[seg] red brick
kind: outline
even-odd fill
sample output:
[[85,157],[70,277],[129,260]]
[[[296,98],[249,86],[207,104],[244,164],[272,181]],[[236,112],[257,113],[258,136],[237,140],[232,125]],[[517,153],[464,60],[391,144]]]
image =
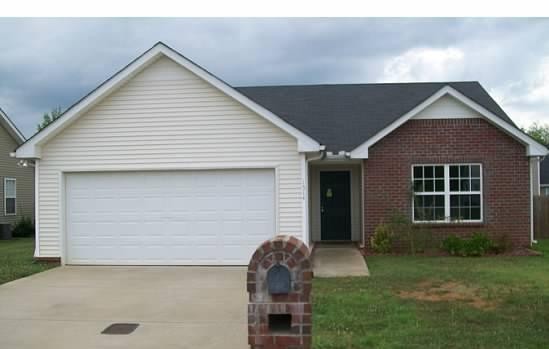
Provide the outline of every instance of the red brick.
[[312,280],[313,276],[313,272],[311,271],[307,271],[303,272],[303,281],[306,282]]
[[487,232],[496,237],[505,235],[514,246],[525,246],[530,244],[530,208],[529,163],[524,145],[482,119],[438,119],[436,120],[410,120],[369,148],[369,158],[363,162],[364,196],[364,239],[368,248],[370,239],[377,225],[388,220],[392,212],[397,210],[411,218],[411,200],[410,189],[412,164],[423,164],[481,163],[483,172],[483,224],[445,224],[431,225],[430,229],[435,239],[441,239],[450,234],[468,236],[477,231]]
[[301,344],[300,337],[294,336],[278,336],[276,337],[275,338],[275,344],[281,349],[291,345],[299,345]]

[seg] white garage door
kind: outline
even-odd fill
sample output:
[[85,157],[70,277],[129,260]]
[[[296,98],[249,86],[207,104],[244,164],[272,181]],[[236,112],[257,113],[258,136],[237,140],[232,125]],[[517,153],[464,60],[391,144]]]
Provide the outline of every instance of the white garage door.
[[66,239],[67,264],[184,265],[245,265],[258,244],[275,235],[275,183],[273,170],[223,170],[216,171],[119,172],[111,173],[89,173],[67,174],[66,179]]

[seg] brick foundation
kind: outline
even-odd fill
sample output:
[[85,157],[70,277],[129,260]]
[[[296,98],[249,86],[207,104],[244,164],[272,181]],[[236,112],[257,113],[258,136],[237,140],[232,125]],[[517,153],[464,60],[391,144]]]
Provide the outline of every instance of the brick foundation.
[[514,247],[530,245],[530,185],[529,162],[526,152],[525,146],[482,119],[442,119],[440,120],[410,120],[377,143],[369,149],[369,158],[364,161],[364,232],[367,245],[377,225],[388,220],[392,211],[397,210],[411,218],[411,165],[416,164],[474,163],[481,163],[483,172],[483,223],[477,224],[460,223],[429,225],[434,237],[440,239],[450,234],[466,236],[478,231],[486,232],[495,237],[505,236]]
[[[312,309],[310,298],[313,275],[309,249],[303,242],[291,236],[280,235],[263,243],[256,251],[252,257],[248,267],[247,280],[247,290],[249,294],[248,317],[248,341],[252,349],[307,349],[311,347]],[[268,290],[267,275],[269,269],[276,265],[281,265],[286,267],[291,274],[290,293],[271,295]],[[288,325],[288,329],[280,332],[274,331],[270,328],[270,315],[277,315],[290,316],[291,320]]]

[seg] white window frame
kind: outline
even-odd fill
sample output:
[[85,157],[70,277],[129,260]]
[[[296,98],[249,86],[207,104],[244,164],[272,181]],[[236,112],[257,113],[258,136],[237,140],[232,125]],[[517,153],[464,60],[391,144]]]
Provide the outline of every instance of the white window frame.
[[[17,182],[16,178],[5,177],[4,180],[4,215],[7,216],[16,216],[17,214]],[[7,189],[6,191],[7,185],[5,184],[9,181],[13,181],[14,183],[14,189],[15,193],[14,197],[9,197],[7,195]],[[8,198],[10,199],[14,199],[15,201],[14,210],[15,208],[14,213],[7,213],[7,208],[6,201]]]
[[[483,223],[483,209],[484,205],[483,198],[483,168],[481,163],[458,163],[436,164],[423,164],[420,163],[411,165],[412,193],[412,210],[411,214],[413,223],[436,224],[461,223]],[[440,192],[432,191],[434,192],[415,192],[413,185],[414,176],[413,171],[415,166],[444,166],[444,191]],[[480,167],[480,191],[450,191],[450,166],[466,166],[464,165],[471,166],[475,165]],[[416,194],[423,195],[444,195],[445,209],[445,220],[416,220],[414,216],[415,208],[414,197],[415,199]],[[478,195],[480,194],[480,219],[476,220],[469,219],[467,220],[452,220],[450,212],[450,195]]]

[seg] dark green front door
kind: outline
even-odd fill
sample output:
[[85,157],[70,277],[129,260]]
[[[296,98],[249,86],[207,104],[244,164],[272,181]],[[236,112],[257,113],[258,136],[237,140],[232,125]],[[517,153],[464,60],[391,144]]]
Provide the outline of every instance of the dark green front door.
[[351,240],[351,228],[350,185],[350,171],[328,171],[326,172],[320,172],[320,184],[321,224],[321,240],[325,241],[330,240],[337,240],[342,241],[347,240]]

